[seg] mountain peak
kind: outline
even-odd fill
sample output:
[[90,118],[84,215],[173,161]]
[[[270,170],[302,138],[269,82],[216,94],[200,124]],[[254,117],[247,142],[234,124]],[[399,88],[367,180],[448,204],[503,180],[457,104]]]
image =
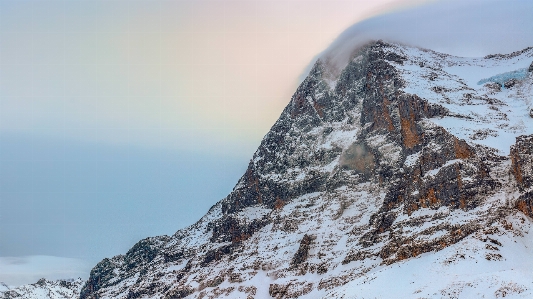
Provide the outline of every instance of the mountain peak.
[[[125,257],[114,258],[96,267],[82,293],[82,298],[151,297],[183,298],[188,297],[274,297],[279,298],[337,296],[345,284],[363,279],[398,263],[408,263],[428,254],[441,263],[451,258],[446,248],[477,248],[484,245],[484,259],[505,267],[511,265],[500,248],[521,231],[530,229],[530,220],[522,216],[531,212],[530,194],[517,187],[518,177],[529,178],[530,138],[521,138],[513,148],[513,164],[502,154],[509,152],[516,135],[532,134],[529,116],[521,110],[528,105],[532,75],[511,72],[527,67],[531,62],[531,51],[526,49],[509,55],[489,58],[463,58],[377,40],[361,48],[335,80],[328,74],[327,63],[317,61],[255,153],[246,171],[230,194],[216,205],[196,224],[172,237],[138,244],[127,253],[136,257],[131,264]],[[497,91],[487,84],[498,83],[499,77],[517,81]],[[496,273],[491,277],[512,283]],[[514,164],[514,176],[506,176]],[[506,136],[513,136],[512,142],[505,141]],[[494,139],[502,144],[491,146]],[[519,286],[525,291],[532,286]]]
[[346,67],[335,78],[326,61],[317,61],[252,157],[247,169],[230,194],[215,205],[195,224],[172,235],[141,240],[125,254],[101,261],[92,271],[81,292],[81,298],[296,298],[391,297],[391,292],[402,298],[449,297],[475,293],[477,297],[533,296],[533,283],[519,273],[530,273],[531,265],[533,199],[531,188],[533,173],[533,119],[524,108],[531,104],[533,76],[527,70],[533,59],[531,49],[485,58],[463,58],[398,44],[376,41],[358,49]]

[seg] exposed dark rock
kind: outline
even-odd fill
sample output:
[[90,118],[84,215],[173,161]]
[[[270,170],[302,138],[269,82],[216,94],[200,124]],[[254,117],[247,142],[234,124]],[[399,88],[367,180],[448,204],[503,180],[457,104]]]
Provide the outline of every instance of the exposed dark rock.
[[528,69],[529,72],[533,72],[533,62],[532,62]]
[[510,79],[504,83],[504,87],[507,89],[511,88],[517,84],[518,84],[519,81],[517,79],[513,78],[511,79]]
[[313,236],[305,234],[301,241],[300,240],[300,245],[292,260],[291,265],[295,266],[299,265],[307,260],[311,246],[312,243],[315,238]]
[[516,138],[516,143],[511,148],[510,156],[512,165],[511,170],[519,189],[523,192],[519,197],[515,205],[516,208],[533,219],[533,139],[533,135],[524,136],[523,135]]
[[238,220],[231,216],[227,216],[217,223],[213,223],[212,232],[211,242],[227,242],[238,243],[243,241],[247,239],[257,231],[263,227],[268,224],[268,220],[264,219],[255,219],[249,223],[242,223]]
[[217,260],[221,260],[222,256],[227,255],[232,253],[235,247],[235,245],[231,244],[229,245],[225,245],[207,252],[204,259],[202,263],[202,266],[206,266],[211,262]]
[[512,58],[516,57],[533,49],[533,47],[527,47],[525,49],[513,52],[509,54],[490,54],[485,56],[484,58],[487,59],[497,59]]
[[100,288],[110,286],[109,282],[114,278],[114,270],[117,266],[116,262],[113,262],[112,259],[106,258],[100,262],[91,270],[89,278],[82,289],[80,296],[80,299],[97,299],[98,297],[97,293]]
[[35,284],[39,286],[43,286],[46,285],[47,282],[45,278],[42,278],[38,280]]
[[407,58],[403,56],[399,55],[396,53],[387,53],[384,58],[385,60],[392,61],[398,63],[402,65],[403,63]]
[[515,205],[516,208],[526,215],[532,218],[533,218],[533,191],[528,191],[520,196],[517,201]]
[[166,263],[175,262],[183,258],[184,256],[184,252],[182,251],[169,251],[163,253],[163,258],[165,262]]
[[177,299],[184,298],[193,293],[195,291],[191,288],[179,288],[181,289],[177,289],[173,290],[166,295],[165,298],[166,299]]
[[446,226],[436,227],[432,229],[436,231],[445,229],[449,232],[443,237],[427,241],[417,241],[411,238],[403,239],[393,239],[382,248],[380,252],[380,257],[384,259],[384,264],[389,264],[409,258],[415,257],[426,252],[437,251],[456,243],[475,232],[480,230],[480,225],[464,225],[462,226]]
[[270,284],[269,289],[269,294],[271,297],[278,298],[285,298],[285,296],[287,292],[287,290],[290,285],[284,285],[274,284]]
[[516,138],[516,143],[511,148],[510,153],[512,165],[512,172],[519,188],[522,191],[532,187],[533,185],[533,135],[527,136],[523,135]]
[[[99,263],[91,270],[89,278],[83,287],[80,294],[80,299],[94,299],[98,298],[98,293],[99,289],[116,285],[123,279],[128,279],[138,273],[142,275],[147,273],[151,263],[161,254],[161,245],[168,240],[168,236],[158,236],[144,239],[135,244],[125,255],[119,255],[110,259],[106,258]],[[146,291],[132,293],[132,296],[138,293],[140,295],[150,293],[150,290]],[[167,258],[172,253],[166,252]],[[159,257],[164,261],[165,255]]]
[[486,83],[484,86],[488,89],[494,94],[495,93],[500,92],[502,87],[501,84],[500,84],[496,82],[489,82],[491,83]]
[[137,243],[128,251],[124,257],[124,262],[127,268],[130,269],[138,267],[142,265],[145,265],[149,263],[158,255],[159,249],[156,245],[155,239],[149,238],[141,240]]
[[374,257],[374,254],[370,252],[364,251],[358,251],[348,254],[342,262],[343,266],[345,264],[347,264],[353,261],[358,261],[366,259],[372,257]]
[[285,285],[281,284],[270,284],[269,289],[269,295],[274,298],[278,299],[291,298],[297,298],[303,295],[307,294],[312,290],[313,284],[311,283],[290,283]]

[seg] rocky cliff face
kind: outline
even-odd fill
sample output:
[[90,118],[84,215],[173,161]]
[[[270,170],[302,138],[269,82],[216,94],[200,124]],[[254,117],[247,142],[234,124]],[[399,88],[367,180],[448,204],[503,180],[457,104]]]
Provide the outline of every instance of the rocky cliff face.
[[[368,278],[399,265],[409,265],[424,259],[440,265],[463,263],[474,270],[478,262],[488,269],[532,269],[529,261],[518,265],[507,261],[533,244],[529,236],[532,213],[532,157],[533,123],[523,108],[531,104],[533,77],[525,71],[532,61],[533,49],[477,59],[460,58],[425,50],[376,41],[360,49],[335,82],[327,77],[328,65],[319,60],[292,97],[290,102],[256,151],[245,173],[229,195],[218,203],[197,223],[170,236],[148,238],[140,241],[125,254],[104,260],[94,267],[81,292],[80,298],[297,298],[339,298],[372,283]],[[533,296],[533,282],[516,281],[498,273],[489,274],[497,283],[485,288],[493,295],[514,293]],[[408,297],[433,297],[434,287],[445,289],[458,281],[447,280],[429,286],[419,285]],[[379,289],[371,289],[360,298],[379,297]],[[452,268],[438,268],[442,271],[431,277],[445,276]],[[456,294],[465,291],[466,283],[455,289]],[[519,135],[514,146],[509,140]],[[519,259],[531,259],[531,252]]]
[[522,193],[516,203],[516,207],[525,214],[533,218],[533,135],[528,136],[520,136],[516,138],[516,144],[511,147],[511,151],[512,173],[516,181],[518,188]]

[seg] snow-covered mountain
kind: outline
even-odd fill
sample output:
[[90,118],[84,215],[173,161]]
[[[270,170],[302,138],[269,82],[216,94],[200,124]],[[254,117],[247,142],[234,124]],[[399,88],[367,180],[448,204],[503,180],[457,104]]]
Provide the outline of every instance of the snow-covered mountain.
[[533,298],[533,118],[529,115],[533,102],[533,47],[507,55],[492,55],[482,58],[461,58],[422,49],[377,41],[359,49],[337,79],[332,77],[326,60],[317,62],[255,153],[245,173],[229,195],[215,205],[197,223],[174,234],[141,240],[125,254],[105,259],[94,267],[80,294],[80,298],[462,298]]
[[4,282],[0,282],[0,292],[4,292],[10,290],[10,287],[6,284]]
[[84,282],[81,278],[75,279],[50,281],[43,278],[33,284],[25,285],[18,287],[9,287],[3,284],[4,288],[0,288],[0,298],[11,299],[67,299],[78,298],[79,294]]

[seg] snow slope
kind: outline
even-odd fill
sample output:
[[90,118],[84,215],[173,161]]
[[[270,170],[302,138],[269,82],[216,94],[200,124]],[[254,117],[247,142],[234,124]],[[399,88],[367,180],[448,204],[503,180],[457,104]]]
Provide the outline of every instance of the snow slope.
[[37,283],[16,287],[12,287],[6,290],[0,289],[0,298],[11,299],[70,299],[79,297],[80,291],[84,281],[79,277],[79,279],[50,281],[45,279],[40,279]]
[[[533,134],[533,118],[529,116],[529,111],[533,106],[533,77],[528,69],[533,59],[533,47],[507,55],[490,55],[484,58],[464,58],[447,55],[427,50],[396,45],[392,50],[408,58],[401,64],[396,65],[408,85],[403,89],[406,93],[416,94],[432,103],[438,104],[448,109],[452,115],[432,120],[456,136],[467,141],[492,147],[498,149],[501,154],[508,155],[510,146],[515,143],[515,136]],[[518,80],[513,87],[505,88],[505,83],[514,78]],[[490,83],[497,83],[493,87]]]

